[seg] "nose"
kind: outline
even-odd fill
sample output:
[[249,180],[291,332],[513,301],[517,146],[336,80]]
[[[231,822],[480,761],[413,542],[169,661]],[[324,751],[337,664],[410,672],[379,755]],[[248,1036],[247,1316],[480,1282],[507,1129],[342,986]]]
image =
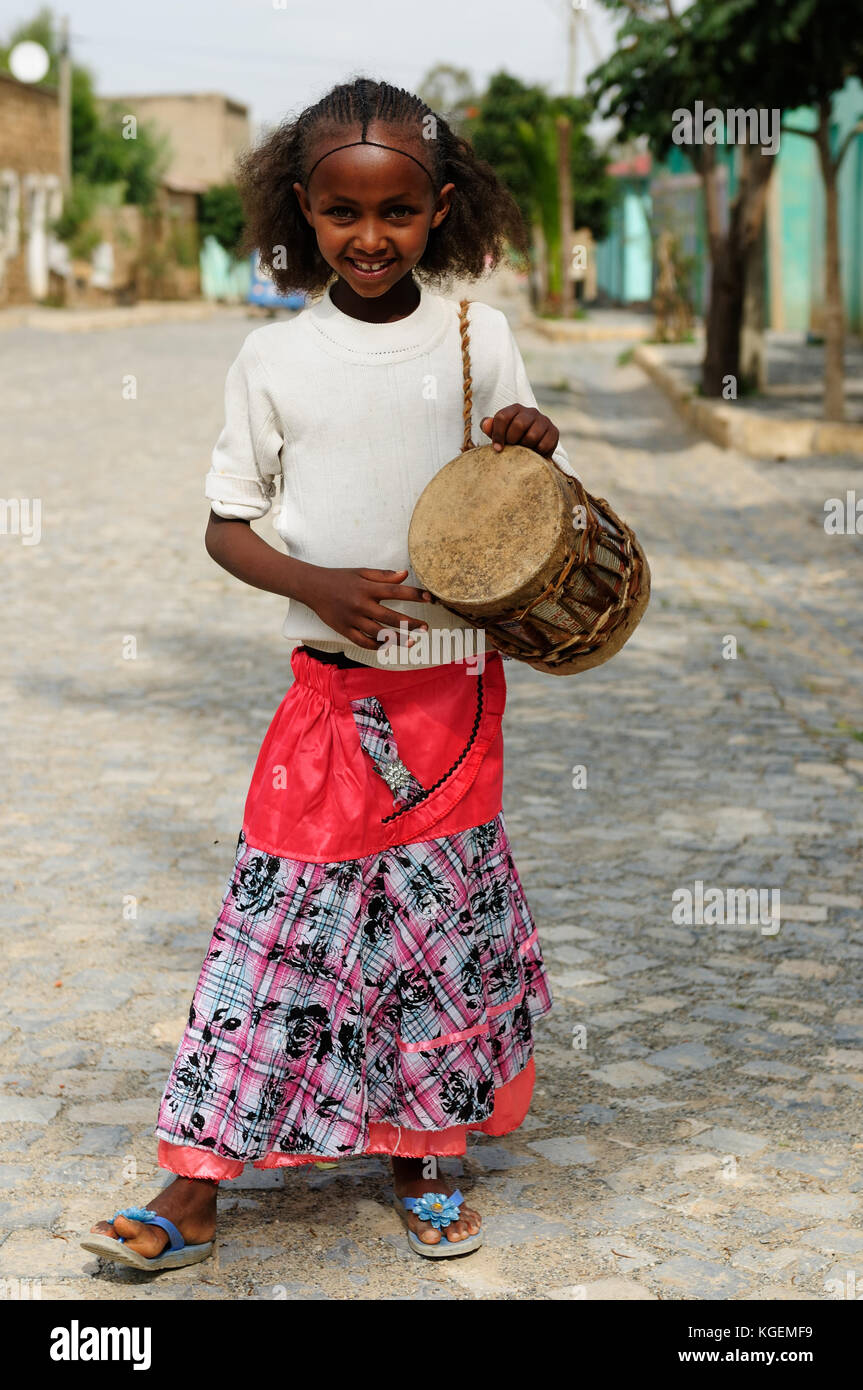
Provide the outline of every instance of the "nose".
[[352,245],[356,251],[369,255],[384,250],[387,243],[387,238],[380,223],[372,216],[355,225]]

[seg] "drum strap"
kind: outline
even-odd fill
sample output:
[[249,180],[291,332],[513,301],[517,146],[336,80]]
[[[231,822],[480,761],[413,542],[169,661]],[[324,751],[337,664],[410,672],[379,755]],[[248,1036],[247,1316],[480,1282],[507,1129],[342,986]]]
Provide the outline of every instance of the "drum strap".
[[470,301],[462,298],[459,305],[459,328],[461,340],[461,349],[463,372],[463,388],[464,396],[463,417],[464,425],[463,442],[461,448],[462,453],[474,447],[471,435],[472,411],[472,382],[469,339],[468,308]]

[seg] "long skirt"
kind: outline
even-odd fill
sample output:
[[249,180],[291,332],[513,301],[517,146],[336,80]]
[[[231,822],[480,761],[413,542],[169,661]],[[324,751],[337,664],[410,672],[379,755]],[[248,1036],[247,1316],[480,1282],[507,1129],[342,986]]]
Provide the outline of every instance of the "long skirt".
[[239,1176],[245,1163],[266,1169],[378,1152],[408,1156],[461,1154],[470,1129],[499,1135],[517,1128],[527,1113],[533,1085],[533,1024],[552,1004],[535,925],[511,853],[502,811],[504,670],[499,652],[426,669],[343,668],[316,660],[300,646],[292,654],[293,683],[276,712],[257,757],[231,874],[158,1113],[159,1164],[177,1174],[224,1179]]

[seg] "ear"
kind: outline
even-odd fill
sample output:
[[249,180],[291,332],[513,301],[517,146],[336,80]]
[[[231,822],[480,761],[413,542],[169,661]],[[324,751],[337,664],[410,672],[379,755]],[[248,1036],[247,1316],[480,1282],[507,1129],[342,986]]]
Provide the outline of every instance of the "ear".
[[303,185],[299,182],[295,182],[292,186],[294,192],[296,196],[303,216],[310,225],[313,225],[313,217],[307,193]]
[[451,195],[455,188],[454,183],[447,183],[439,192],[430,224],[430,229],[439,226],[445,219],[449,213],[451,205]]

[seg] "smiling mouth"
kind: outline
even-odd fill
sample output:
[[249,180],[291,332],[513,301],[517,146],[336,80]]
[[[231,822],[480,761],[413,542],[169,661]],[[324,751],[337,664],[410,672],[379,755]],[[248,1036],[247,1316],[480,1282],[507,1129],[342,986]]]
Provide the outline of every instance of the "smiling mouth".
[[350,257],[346,258],[356,272],[366,278],[372,278],[384,274],[395,261],[395,258],[385,258],[372,261],[367,261]]

